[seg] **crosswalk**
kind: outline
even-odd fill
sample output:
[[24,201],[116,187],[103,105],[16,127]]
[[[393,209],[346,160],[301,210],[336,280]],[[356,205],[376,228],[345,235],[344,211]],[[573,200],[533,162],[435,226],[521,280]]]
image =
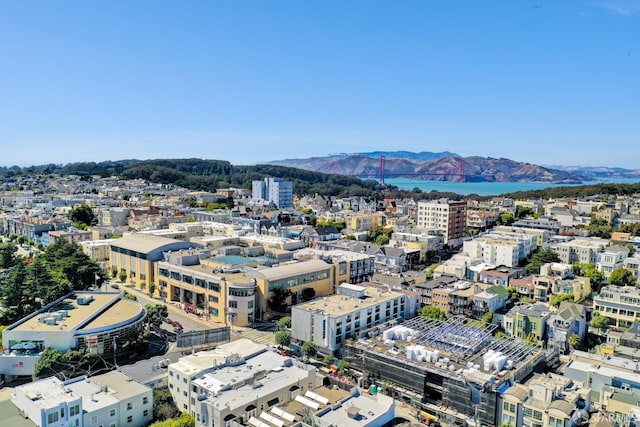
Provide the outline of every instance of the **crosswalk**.
[[275,345],[275,333],[271,331],[272,332],[261,331],[253,329],[247,328],[238,328],[232,327],[231,340],[236,340],[241,338],[245,338],[257,343],[267,345]]

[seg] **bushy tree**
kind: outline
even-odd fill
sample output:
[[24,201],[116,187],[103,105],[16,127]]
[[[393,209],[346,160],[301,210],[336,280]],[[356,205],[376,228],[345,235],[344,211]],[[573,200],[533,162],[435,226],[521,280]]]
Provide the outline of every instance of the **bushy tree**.
[[146,315],[146,321],[150,324],[157,326],[161,325],[164,318],[168,317],[168,309],[166,305],[162,304],[147,304],[145,307],[147,312]]
[[69,211],[68,218],[73,222],[76,227],[84,229],[96,224],[97,222],[96,218],[92,210],[89,206],[85,205],[78,205]]
[[182,413],[179,417],[156,422],[150,425],[149,427],[195,427],[195,418],[187,413]]
[[485,323],[491,323],[493,319],[494,313],[493,311],[489,311],[483,315],[481,320]]
[[148,285],[148,291],[151,296],[153,296],[155,292],[156,288],[156,286],[154,282],[149,282]]
[[556,308],[560,307],[561,302],[565,301],[574,302],[575,298],[573,294],[567,293],[563,293],[559,294],[556,294],[551,296],[550,301],[550,305],[551,305]]
[[278,346],[284,346],[284,347],[288,346],[291,342],[291,336],[290,332],[282,330],[275,333],[275,341]]
[[317,348],[316,344],[310,341],[307,341],[302,344],[301,350],[302,354],[308,358],[314,357],[317,353]]
[[598,312],[594,312],[590,324],[591,328],[593,328],[599,330],[600,332],[604,332],[608,328],[610,321],[608,317],[600,315]]
[[570,346],[571,348],[575,348],[579,346],[581,343],[581,341],[580,336],[574,333],[575,334],[573,334],[567,338],[567,342]]
[[573,270],[575,275],[589,278],[591,286],[592,292],[599,292],[603,283],[605,280],[604,274],[596,268],[595,264],[591,263],[583,263],[579,264],[573,264]]
[[180,413],[174,402],[173,398],[169,389],[166,388],[162,389],[153,389],[153,421],[163,421],[172,418],[177,417]]
[[278,320],[278,328],[282,329],[286,329],[291,327],[291,324],[292,320],[291,316],[285,316]]
[[420,309],[420,314],[422,317],[439,320],[446,320],[448,314],[443,310],[437,307],[433,306],[425,306]]
[[326,354],[323,360],[323,363],[328,367],[332,364],[334,363],[335,359],[333,355],[329,354],[327,356]]
[[13,267],[19,262],[21,257],[18,254],[18,249],[16,245],[10,242],[6,243],[0,243],[0,269],[4,269]]
[[526,267],[528,272],[534,274],[539,274],[541,266],[547,263],[560,262],[560,259],[558,255],[554,250],[549,248],[545,248],[533,254],[529,262]]
[[616,286],[635,286],[636,282],[636,278],[631,271],[623,267],[611,272],[609,279],[609,284]]
[[121,283],[123,283],[125,282],[127,278],[127,274],[126,271],[122,270],[120,270],[119,274],[118,272],[118,277]]

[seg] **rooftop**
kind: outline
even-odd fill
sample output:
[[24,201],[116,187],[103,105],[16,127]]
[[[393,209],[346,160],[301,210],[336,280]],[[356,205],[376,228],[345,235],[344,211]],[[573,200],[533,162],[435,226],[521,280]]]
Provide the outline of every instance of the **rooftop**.
[[[317,299],[304,303],[296,305],[295,309],[307,311],[320,311],[333,316],[338,317],[365,308],[375,306],[383,302],[392,300],[403,296],[403,294],[398,292],[390,291],[383,292],[375,288],[350,285],[350,289],[357,291],[364,291],[365,298],[359,298],[337,294]],[[341,287],[346,287],[344,283]]]
[[283,264],[269,268],[263,268],[247,271],[248,274],[254,277],[266,280],[278,280],[301,275],[308,273],[316,272],[322,270],[327,270],[331,269],[331,265],[321,260],[309,260],[288,264]]
[[177,240],[169,238],[157,236],[152,234],[139,233],[135,233],[131,235],[127,235],[115,240],[111,243],[112,246],[132,251],[138,252],[143,254],[147,254],[153,251],[169,245],[173,245],[181,242]]
[[76,292],[68,295],[64,298],[45,307],[9,329],[15,331],[36,331],[53,332],[97,328],[119,323],[131,319],[145,310],[138,302],[122,299],[120,293],[84,292]]

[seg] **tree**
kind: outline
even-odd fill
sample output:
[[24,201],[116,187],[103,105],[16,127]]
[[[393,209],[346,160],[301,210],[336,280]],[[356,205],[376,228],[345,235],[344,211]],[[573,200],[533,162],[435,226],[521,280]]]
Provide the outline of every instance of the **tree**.
[[96,218],[92,210],[89,206],[85,205],[78,205],[69,211],[68,218],[73,222],[76,227],[84,229],[96,224],[97,222]]
[[20,258],[18,255],[18,249],[16,245],[10,242],[0,244],[0,269],[4,269],[13,267],[19,262]]
[[603,283],[605,280],[604,274],[596,268],[595,264],[591,263],[583,263],[581,264],[574,264],[573,269],[575,275],[589,278],[592,292],[599,292]]
[[155,294],[156,286],[154,282],[149,282],[148,285],[148,290],[150,295],[153,296],[154,292]]
[[333,355],[329,354],[326,354],[322,362],[328,367],[332,364],[334,363],[335,359]]
[[374,242],[374,244],[381,246],[388,244],[390,239],[387,235],[382,234],[378,236],[377,236]]
[[282,330],[275,333],[275,341],[278,346],[284,347],[288,346],[291,342],[291,336],[290,332]]
[[609,284],[616,286],[635,286],[636,282],[636,278],[631,271],[623,267],[611,272],[609,279]]
[[140,282],[139,285],[140,290],[146,290],[147,288],[147,282],[143,280],[143,281]]
[[147,304],[145,307],[147,312],[146,315],[146,320],[148,323],[159,327],[162,323],[165,318],[168,317],[168,309],[166,305],[160,304],[151,305],[153,304]]
[[278,322],[278,328],[281,329],[287,329],[291,327],[291,323],[292,319],[291,316],[284,316],[286,317],[282,317]]
[[551,305],[556,308],[558,308],[563,301],[575,302],[575,298],[573,294],[567,293],[562,293],[560,294],[556,294],[551,296],[550,301],[550,305]]
[[578,347],[581,343],[581,341],[580,336],[575,333],[568,337],[567,342],[572,349]]
[[610,322],[610,320],[608,317],[600,315],[598,312],[594,312],[590,324],[591,327],[596,329],[600,331],[602,333],[607,330]]
[[509,213],[501,213],[498,219],[497,223],[500,225],[508,225],[506,226],[513,224],[514,221],[515,223],[515,219],[513,215]]
[[288,289],[285,290],[281,289],[273,289],[271,297],[268,301],[268,305],[271,310],[278,312],[285,312],[288,306],[287,301],[288,297],[291,295],[291,291]]
[[114,279],[118,277],[118,272],[119,274],[118,268],[114,266],[111,271],[112,278]]
[[348,366],[350,366],[348,361],[341,359],[338,363],[337,367],[338,371],[338,372],[342,373],[350,367]]
[[155,422],[148,427],[195,427],[195,418],[191,415],[187,413],[182,413],[179,417],[175,418],[167,419],[163,421]]
[[163,389],[153,389],[153,421],[163,421],[177,416],[181,413],[176,406],[170,391],[167,387]]
[[120,270],[119,274],[118,272],[118,277],[121,283],[123,283],[125,282],[127,278],[127,274],[126,271],[122,270]]
[[549,248],[546,248],[534,253],[526,267],[528,272],[534,274],[539,274],[541,268],[543,264],[556,262],[560,262],[560,259],[557,253],[553,250]]
[[517,289],[513,286],[508,286],[504,288],[507,290],[507,291],[509,295],[509,299],[512,303],[516,303],[520,300],[520,296],[517,291]]
[[95,276],[105,277],[105,273],[95,260],[91,258],[83,252],[81,247],[76,243],[70,243],[63,240],[59,240],[55,244],[48,246],[41,255],[48,267],[53,273],[57,272],[66,278],[71,284],[73,290],[85,290],[89,284],[93,284],[95,280]]
[[308,358],[314,357],[317,353],[317,347],[315,343],[309,341],[305,341],[301,348],[302,355]]
[[437,307],[433,306],[425,306],[420,309],[420,314],[422,317],[444,321],[448,317],[445,311]]
[[37,377],[42,377],[49,376],[56,373],[60,364],[63,360],[63,354],[59,350],[55,349],[47,349],[43,351],[39,359],[36,363],[34,369],[34,375]]
[[481,319],[483,323],[491,323],[493,319],[494,313],[493,311],[489,311],[483,315]]

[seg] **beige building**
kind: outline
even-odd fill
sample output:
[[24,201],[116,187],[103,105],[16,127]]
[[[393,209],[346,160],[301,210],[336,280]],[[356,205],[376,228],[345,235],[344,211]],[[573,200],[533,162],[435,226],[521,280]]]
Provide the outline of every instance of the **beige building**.
[[462,245],[462,239],[466,234],[467,210],[467,201],[456,201],[445,199],[430,201],[418,201],[417,228],[428,230],[441,230],[444,236],[445,244],[456,247]]

